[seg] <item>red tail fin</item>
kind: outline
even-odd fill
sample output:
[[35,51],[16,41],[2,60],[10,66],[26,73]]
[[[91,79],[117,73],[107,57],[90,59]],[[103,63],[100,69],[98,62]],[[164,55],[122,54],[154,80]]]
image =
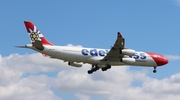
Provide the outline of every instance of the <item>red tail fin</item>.
[[32,43],[36,40],[40,40],[41,41],[43,45],[53,45],[53,44],[49,42],[37,28],[33,23],[28,21],[24,21],[24,23],[26,27],[28,33],[31,41]]

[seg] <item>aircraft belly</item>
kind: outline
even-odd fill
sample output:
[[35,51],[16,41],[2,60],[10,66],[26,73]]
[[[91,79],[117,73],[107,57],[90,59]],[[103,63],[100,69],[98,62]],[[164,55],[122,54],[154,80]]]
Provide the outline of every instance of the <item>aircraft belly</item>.
[[87,63],[95,64],[99,64],[101,59],[103,58],[99,56],[94,56],[96,57],[92,56],[86,56],[86,58],[85,58]]
[[57,56],[60,58],[64,60],[76,62],[82,61],[83,60],[82,57],[75,53],[61,53]]
[[[111,62],[111,65],[114,66],[119,66],[126,65],[126,64],[119,61],[120,62]],[[105,62],[104,65],[106,64]]]

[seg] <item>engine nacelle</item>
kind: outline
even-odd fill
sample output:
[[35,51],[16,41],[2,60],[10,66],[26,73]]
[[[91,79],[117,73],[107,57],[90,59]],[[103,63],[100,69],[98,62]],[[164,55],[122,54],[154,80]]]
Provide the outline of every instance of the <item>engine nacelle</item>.
[[75,67],[82,67],[83,64],[79,63],[72,62],[68,62],[68,65]]
[[134,56],[136,52],[134,51],[136,50],[130,49],[122,49],[122,54],[132,56]]
[[133,58],[122,58],[122,62],[127,64],[130,65],[134,64],[135,63],[135,59]]

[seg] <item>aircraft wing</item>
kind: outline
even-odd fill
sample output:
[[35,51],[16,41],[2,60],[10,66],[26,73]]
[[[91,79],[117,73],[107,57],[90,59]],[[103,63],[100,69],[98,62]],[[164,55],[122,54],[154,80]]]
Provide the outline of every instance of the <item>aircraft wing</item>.
[[108,53],[102,60],[103,61],[108,61],[106,60],[115,61],[120,61],[121,57],[122,59],[124,55],[120,54],[120,50],[123,49],[124,49],[125,41],[125,40],[122,36],[120,32],[118,32],[117,35],[117,39],[115,43]]

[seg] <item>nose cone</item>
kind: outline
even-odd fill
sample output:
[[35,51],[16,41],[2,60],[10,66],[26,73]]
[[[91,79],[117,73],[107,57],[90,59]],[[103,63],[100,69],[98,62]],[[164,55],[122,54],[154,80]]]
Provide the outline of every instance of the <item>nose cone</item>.
[[168,63],[168,60],[164,57],[163,56],[159,56],[158,61],[156,61],[157,65],[160,66],[164,65]]
[[167,64],[168,62],[168,61],[164,56],[154,53],[152,53],[148,52],[148,54],[152,57],[155,62],[156,62],[157,66],[161,66]]

